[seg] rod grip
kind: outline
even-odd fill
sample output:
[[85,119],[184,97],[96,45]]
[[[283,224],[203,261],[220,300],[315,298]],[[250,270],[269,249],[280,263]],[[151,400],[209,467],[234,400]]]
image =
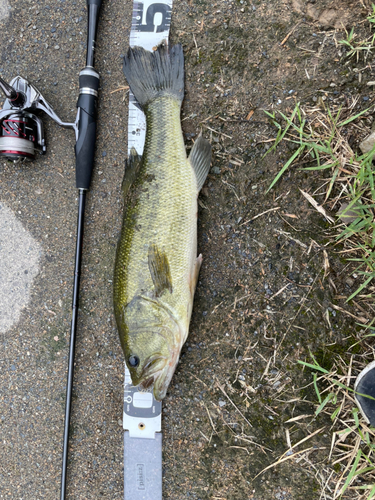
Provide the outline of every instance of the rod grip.
[[78,131],[78,138],[75,146],[76,164],[76,187],[79,189],[89,189],[91,181],[94,163],[96,132],[97,100],[99,81],[99,75],[93,68],[85,67],[79,74],[80,94],[77,103],[77,108],[79,108]]
[[[95,117],[88,113],[85,109],[81,108],[79,124],[79,138],[75,145],[76,163],[76,187],[79,189],[89,189],[92,175],[94,160],[95,141],[96,135],[96,126]],[[92,96],[84,96],[88,98]]]

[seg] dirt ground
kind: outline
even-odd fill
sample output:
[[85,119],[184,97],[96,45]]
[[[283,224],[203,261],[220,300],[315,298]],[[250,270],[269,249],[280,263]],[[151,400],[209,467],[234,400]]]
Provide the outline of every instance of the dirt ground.
[[[345,261],[327,246],[331,275],[325,276],[323,251],[328,240],[328,223],[308,203],[298,189],[313,193],[322,183],[321,175],[291,169],[269,194],[267,188],[293,150],[285,147],[264,157],[277,133],[263,111],[291,111],[296,103],[344,102],[358,96],[355,112],[374,103],[373,88],[366,83],[374,79],[371,54],[367,61],[346,58],[340,41],[346,37],[345,30],[354,27],[359,36],[369,36],[368,6],[357,0],[217,0],[174,1],[170,42],[184,45],[186,85],[182,122],[188,150],[201,129],[213,146],[213,166],[200,196],[198,247],[204,258],[196,294],[189,337],[163,406],[163,483],[165,500],[321,499],[321,486],[331,474],[328,458],[331,440],[328,417],[313,418],[316,401],[310,375],[296,361],[309,359],[310,350],[324,365],[333,351],[346,352],[354,342],[360,328],[348,314],[365,315],[360,306],[347,306],[344,299],[360,285]],[[58,498],[60,475],[76,217],[73,135],[47,122],[48,154],[30,166],[0,164],[0,201],[8,206],[43,248],[40,273],[34,281],[31,300],[17,325],[1,337],[0,498],[30,500]],[[123,495],[123,454],[122,435],[123,361],[112,310],[112,280],[115,250],[121,225],[122,209],[120,190],[126,150],[127,99],[125,92],[110,93],[125,84],[120,60],[128,45],[132,2],[104,1],[98,41],[97,66],[101,76],[97,157],[92,188],[88,197],[73,410],[69,478],[69,499],[121,499]],[[84,64],[86,22],[84,2],[61,2],[14,0],[10,16],[2,25],[0,73],[7,80],[19,73],[37,85],[63,118],[73,118],[78,89],[78,72]],[[261,473],[288,449],[288,435],[293,445],[317,430],[316,435],[294,451],[294,457]]]

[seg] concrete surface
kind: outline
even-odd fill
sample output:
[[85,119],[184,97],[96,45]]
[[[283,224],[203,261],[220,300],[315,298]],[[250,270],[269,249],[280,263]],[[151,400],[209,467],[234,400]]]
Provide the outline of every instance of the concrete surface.
[[0,21],[8,17],[9,15],[9,11],[10,7],[8,1],[9,0],[0,0]]
[[[2,326],[0,336],[0,499],[55,500],[59,498],[64,411],[72,295],[77,208],[75,180],[74,133],[58,127],[41,114],[45,127],[47,154],[33,162],[15,165],[0,160],[0,201],[4,211],[1,227],[11,227],[17,217],[17,230],[11,236],[8,229],[0,235],[2,252],[12,256],[12,267],[3,261],[1,266],[9,274],[15,270],[23,282],[12,281],[13,288],[25,292],[27,282],[30,293],[28,305],[22,309],[19,321],[9,328],[11,316],[15,321],[17,309],[2,283],[0,309],[7,319],[7,330]],[[106,127],[99,126],[97,155],[92,190],[88,195],[82,271],[82,284],[77,343],[77,361],[73,401],[71,454],[68,482],[68,498],[121,498],[123,489],[122,471],[123,451],[122,419],[123,363],[112,313],[112,278],[114,255],[121,218],[120,190],[126,149],[126,107],[122,100],[123,94],[108,94],[125,83],[121,73],[120,54],[125,50],[128,33],[123,27],[125,20],[130,26],[130,5],[103,3],[98,44],[97,68],[101,74],[101,100],[99,114]],[[78,95],[78,75],[85,63],[86,41],[86,2],[10,0],[9,16],[0,24],[0,75],[8,81],[19,74],[37,86],[65,122],[74,120]],[[107,125],[116,127],[116,143],[109,139]],[[25,306],[26,294],[22,302],[19,296],[18,307]],[[32,240],[34,251],[26,256]],[[22,253],[16,258],[15,251]]]
[[32,283],[34,278],[39,273],[39,262],[42,251],[39,244],[17,219],[15,214],[7,207],[0,202],[0,281],[1,285],[0,290],[0,332],[4,333],[15,324],[19,321],[21,311],[29,302]]

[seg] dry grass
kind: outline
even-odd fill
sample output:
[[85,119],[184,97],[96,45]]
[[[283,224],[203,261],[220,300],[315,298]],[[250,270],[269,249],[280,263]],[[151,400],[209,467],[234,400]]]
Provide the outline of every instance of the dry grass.
[[[320,486],[320,500],[336,500],[340,499],[369,500],[375,498],[375,429],[369,427],[359,412],[354,399],[353,383],[358,374],[375,356],[374,349],[371,344],[375,329],[370,327],[368,335],[359,334],[363,353],[360,357],[347,354],[344,359],[338,356],[330,370],[323,368],[311,354],[311,362],[299,362],[306,369],[311,370],[313,380],[310,385],[315,392],[318,402],[314,415],[299,415],[284,422],[291,425],[291,429],[286,428],[286,438],[288,449],[273,463],[261,471],[256,477],[288,461],[307,468],[315,477]],[[292,444],[290,432],[297,421],[303,420],[309,428],[316,418],[323,415],[329,416],[332,425],[318,428],[297,442]],[[314,437],[322,432],[329,433],[331,437],[326,446],[316,446]],[[316,454],[319,450],[320,460],[316,460]],[[326,458],[322,460],[322,452]]]
[[[328,468],[322,477],[327,476],[322,493],[321,498],[348,498],[360,500],[369,500],[375,496],[375,446],[374,442],[375,430],[369,427],[360,414],[356,406],[353,389],[351,387],[357,375],[374,357],[373,348],[364,340],[362,347],[366,350],[358,362],[352,355],[347,362],[338,356],[331,370],[324,370],[312,356],[312,363],[301,363],[307,367],[313,370],[313,383],[319,402],[315,415],[326,413],[332,421],[332,438],[328,460],[331,474]],[[326,495],[328,489],[330,495]],[[323,385],[324,389],[320,389]]]
[[[331,248],[347,259],[352,273],[361,279],[361,283],[349,297],[342,297],[358,306],[353,299],[361,301],[361,318],[335,305],[334,308],[352,316],[363,328],[358,334],[357,350],[360,354],[333,355],[332,367],[328,370],[319,365],[313,355],[311,363],[299,362],[307,369],[312,370],[313,384],[318,401],[315,417],[322,414],[329,415],[332,423],[329,430],[332,436],[324,462],[318,464],[314,461],[313,446],[306,443],[301,450],[301,443],[293,444],[288,441],[288,449],[269,469],[289,459],[304,464],[313,472],[321,487],[320,499],[344,499],[367,500],[375,498],[375,430],[369,427],[359,413],[354,397],[354,380],[362,369],[375,358],[375,352],[370,342],[375,334],[374,322],[375,312],[373,304],[375,288],[375,178],[373,162],[375,147],[367,154],[362,154],[357,146],[371,132],[373,105],[361,112],[356,111],[359,98],[354,98],[343,103],[334,102],[329,105],[321,97],[316,106],[301,106],[297,104],[289,116],[280,113],[267,113],[279,131],[272,149],[276,148],[281,141],[293,142],[295,150],[273,181],[269,189],[275,185],[287,169],[294,167],[321,173],[320,187],[313,192],[302,194],[327,221],[331,240]],[[314,437],[313,433],[306,437],[304,442]]]
[[375,196],[375,176],[372,161],[374,150],[366,154],[354,151],[351,144],[361,141],[369,134],[372,121],[373,106],[364,111],[353,114],[359,98],[355,98],[344,105],[335,104],[328,108],[323,100],[315,107],[303,107],[297,104],[289,117],[280,112],[278,117],[282,119],[282,126],[277,120],[276,114],[267,113],[278,128],[278,135],[271,150],[276,148],[282,140],[294,143],[297,149],[272,182],[269,189],[273,187],[288,168],[298,166],[305,170],[314,170],[322,173],[322,182],[319,188],[311,193],[303,193],[314,207],[331,223],[336,222],[332,228],[331,235],[334,245],[341,243],[340,253],[356,265],[355,273],[363,277],[361,284],[348,300],[358,295],[363,299],[372,299],[375,288],[371,283],[375,276],[375,222],[374,218]]

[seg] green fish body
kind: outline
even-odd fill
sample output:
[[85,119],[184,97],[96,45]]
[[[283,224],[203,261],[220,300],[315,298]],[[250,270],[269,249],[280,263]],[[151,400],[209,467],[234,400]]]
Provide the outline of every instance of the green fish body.
[[114,278],[114,309],[121,343],[133,383],[144,389],[153,388],[155,399],[160,400],[164,398],[178,361],[181,349],[187,338],[196,284],[202,259],[201,255],[197,257],[197,198],[208,172],[211,159],[211,146],[202,136],[198,138],[187,159],[180,121],[180,110],[184,92],[183,57],[182,47],[178,45],[169,50],[162,46],[152,53],[138,47],[130,49],[124,60],[124,73],[136,98],[146,115],[146,140],[142,158],[133,150],[127,165],[123,185],[125,210],[121,235],[117,250]]

